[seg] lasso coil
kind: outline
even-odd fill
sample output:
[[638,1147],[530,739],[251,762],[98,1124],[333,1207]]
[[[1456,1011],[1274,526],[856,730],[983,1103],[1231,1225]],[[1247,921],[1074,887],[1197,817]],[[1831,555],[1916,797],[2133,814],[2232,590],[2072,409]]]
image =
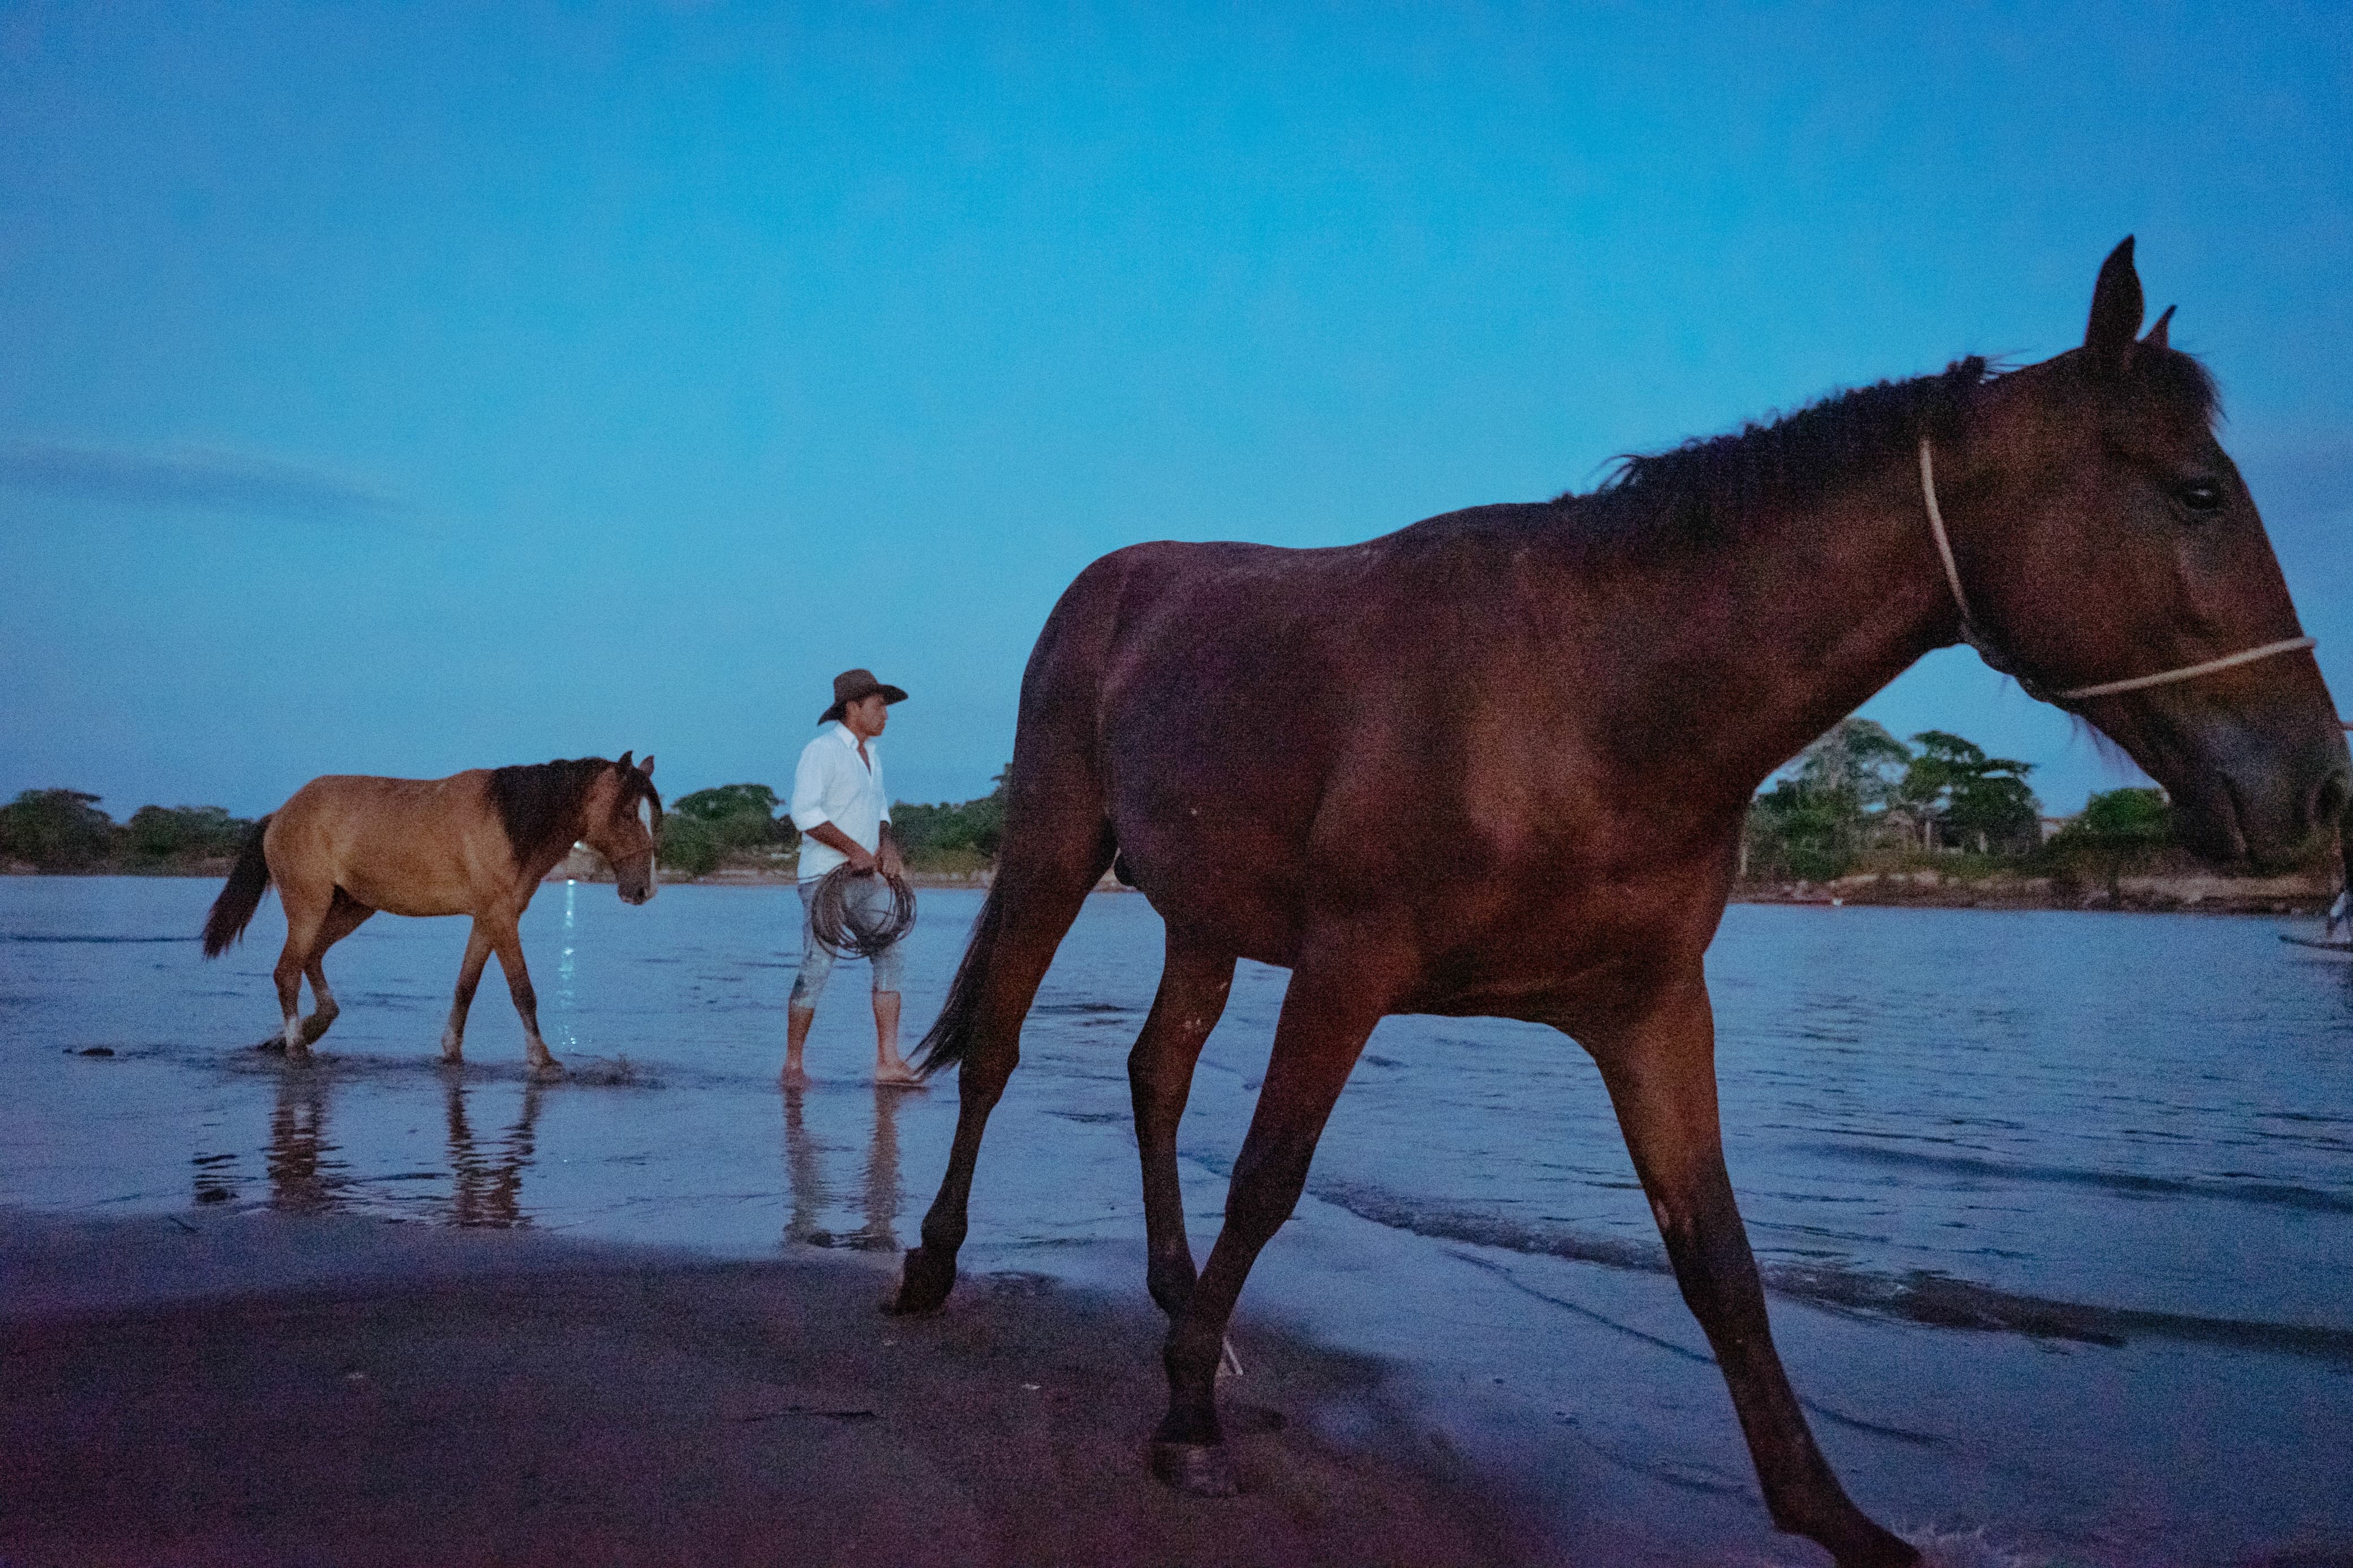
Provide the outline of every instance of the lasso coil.
[[916,921],[916,904],[913,888],[902,878],[872,871],[862,876],[882,876],[889,895],[887,906],[877,911],[851,896],[863,878],[845,863],[828,872],[820,880],[810,902],[811,933],[819,945],[837,957],[872,958],[905,936]]

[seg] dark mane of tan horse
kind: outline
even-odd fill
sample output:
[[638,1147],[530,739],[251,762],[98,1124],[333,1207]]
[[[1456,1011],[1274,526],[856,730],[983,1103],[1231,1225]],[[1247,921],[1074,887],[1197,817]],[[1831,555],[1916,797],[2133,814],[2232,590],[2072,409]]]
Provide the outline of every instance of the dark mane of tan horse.
[[[269,886],[277,886],[289,920],[286,943],[274,972],[283,1018],[281,1037],[290,1058],[302,1058],[339,1013],[322,966],[324,952],[379,910],[418,916],[469,914],[474,921],[441,1046],[446,1060],[460,1058],[465,1021],[482,967],[496,952],[524,1028],[527,1057],[541,1070],[557,1067],[541,1037],[517,926],[539,883],[576,842],[586,842],[613,863],[623,900],[642,904],[656,889],[655,847],[663,805],[650,778],[652,757],[638,764],[626,752],[617,762],[594,757],[465,772],[435,781],[333,774],[313,780],[257,825],[204,925],[204,952],[216,957],[242,933]],[[315,1007],[309,1018],[298,1017],[301,983],[309,979]]]
[[[2215,858],[2278,864],[2313,852],[2353,792],[2344,736],[2251,497],[2213,433],[2213,382],[2157,327],[2142,337],[2143,298],[2127,240],[2101,268],[2081,347],[1997,375],[1979,359],[1840,395],[1772,423],[1630,460],[1594,493],[1454,511],[1355,545],[1301,551],[1236,542],[1135,544],[1086,567],[1048,616],[1024,676],[998,869],[923,1059],[960,1068],[960,1115],[943,1184],[902,1274],[902,1310],[935,1307],[952,1289],[982,1131],[1018,1060],[1021,1025],[1057,946],[1103,869],[1118,862],[1163,918],[1167,948],[1158,994],[1128,1062],[1144,1187],[1149,1290],[1168,1315],[1168,1407],[1152,1447],[1155,1469],[1188,1490],[1230,1490],[1214,1398],[1222,1331],[1253,1262],[1297,1203],[1320,1132],[1375,1023],[1397,1012],[1503,1016],[1555,1026],[1594,1058],[1684,1294],[1725,1378],[1775,1524],[1825,1545],[1845,1568],[1911,1563],[1917,1553],[1854,1507],[1817,1447],[1773,1344],[1760,1283],[1722,1157],[1704,956],[1725,909],[1750,798],[1771,771],[1928,651],[1963,640],[2115,741],[2169,791],[2186,842]],[[1198,1273],[1187,1235],[1175,1141],[1195,1064],[1244,957],[1293,971],[1217,1243]]]
[[[489,786],[491,800],[519,865],[530,865],[553,853],[549,866],[560,861],[576,840],[584,803],[600,775],[615,764],[603,758],[591,757],[532,764],[508,765],[491,770]],[[628,794],[625,807],[641,799],[649,805],[655,823],[664,815],[660,795],[648,777],[632,770],[627,784]]]

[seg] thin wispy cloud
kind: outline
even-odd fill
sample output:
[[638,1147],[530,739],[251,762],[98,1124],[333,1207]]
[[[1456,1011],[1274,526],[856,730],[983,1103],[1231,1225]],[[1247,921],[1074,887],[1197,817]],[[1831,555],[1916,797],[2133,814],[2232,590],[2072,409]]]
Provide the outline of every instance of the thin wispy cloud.
[[392,498],[335,474],[271,458],[203,449],[141,452],[35,441],[0,442],[0,489],[64,496],[124,506],[181,509],[322,522],[355,522],[384,520],[402,510]]

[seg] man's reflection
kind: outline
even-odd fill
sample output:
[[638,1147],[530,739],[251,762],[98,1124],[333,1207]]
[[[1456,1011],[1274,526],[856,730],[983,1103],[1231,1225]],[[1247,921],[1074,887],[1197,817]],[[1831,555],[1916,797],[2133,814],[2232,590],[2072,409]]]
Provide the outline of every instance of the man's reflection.
[[862,1227],[839,1237],[821,1223],[834,1198],[823,1175],[824,1143],[805,1124],[805,1090],[796,1086],[785,1090],[784,1150],[789,1193],[786,1241],[822,1247],[842,1246],[870,1250],[896,1250],[895,1223],[902,1206],[896,1116],[906,1097],[902,1089],[877,1087],[874,1092],[871,1134],[862,1170]]
[[461,1226],[512,1227],[530,1224],[520,1202],[523,1173],[533,1158],[543,1089],[539,1081],[525,1081],[520,1118],[491,1149],[479,1148],[467,1114],[465,1085],[453,1075],[446,1083],[449,1155],[452,1176],[451,1222]]
[[271,1117],[267,1165],[271,1207],[299,1213],[326,1213],[336,1207],[346,1181],[346,1163],[333,1157],[338,1147],[326,1140],[327,1124],[328,1073],[312,1068],[289,1070],[280,1075]]

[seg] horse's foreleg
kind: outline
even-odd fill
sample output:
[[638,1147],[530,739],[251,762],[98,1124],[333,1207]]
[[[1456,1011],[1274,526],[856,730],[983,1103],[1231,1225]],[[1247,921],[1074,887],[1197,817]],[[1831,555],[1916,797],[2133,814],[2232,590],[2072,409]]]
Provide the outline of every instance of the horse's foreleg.
[[[491,941],[509,984],[511,995],[525,1032],[527,1059],[534,1070],[550,1073],[561,1068],[544,1043],[537,1024],[535,992],[527,971],[516,926],[512,918],[501,918],[491,928]],[[478,925],[484,922],[485,917],[477,915]]]
[[472,924],[456,986],[452,1006],[441,1041],[441,1050],[445,1062],[457,1063],[462,1059],[462,1044],[466,1023],[483,970],[494,945],[491,936],[479,917]]
[[1635,1165],[1662,1233],[1683,1298],[1703,1329],[1724,1373],[1776,1528],[1809,1537],[1831,1552],[1841,1568],[1888,1568],[1917,1562],[1916,1551],[1871,1521],[1849,1500],[1814,1441],[1773,1344],[1758,1274],[1723,1160],[1715,1071],[1712,1015],[1703,980],[1695,971],[1630,1024],[1588,1035]]
[[1176,1152],[1176,1132],[1199,1054],[1226,1005],[1236,964],[1235,957],[1189,944],[1172,927],[1167,935],[1164,973],[1149,1016],[1128,1063],[1140,1158],[1148,1245],[1147,1285],[1154,1300],[1173,1321],[1195,1286],[1196,1269],[1187,1237]]
[[1296,1206],[1321,1131],[1390,993],[1376,965],[1342,960],[1302,963],[1286,994],[1260,1100],[1231,1177],[1224,1224],[1199,1278],[1170,1327],[1164,1352],[1171,1404],[1152,1444],[1155,1474],[1171,1484],[1199,1495],[1229,1495],[1237,1489],[1215,1412],[1215,1382],[1230,1313],[1258,1254]]

